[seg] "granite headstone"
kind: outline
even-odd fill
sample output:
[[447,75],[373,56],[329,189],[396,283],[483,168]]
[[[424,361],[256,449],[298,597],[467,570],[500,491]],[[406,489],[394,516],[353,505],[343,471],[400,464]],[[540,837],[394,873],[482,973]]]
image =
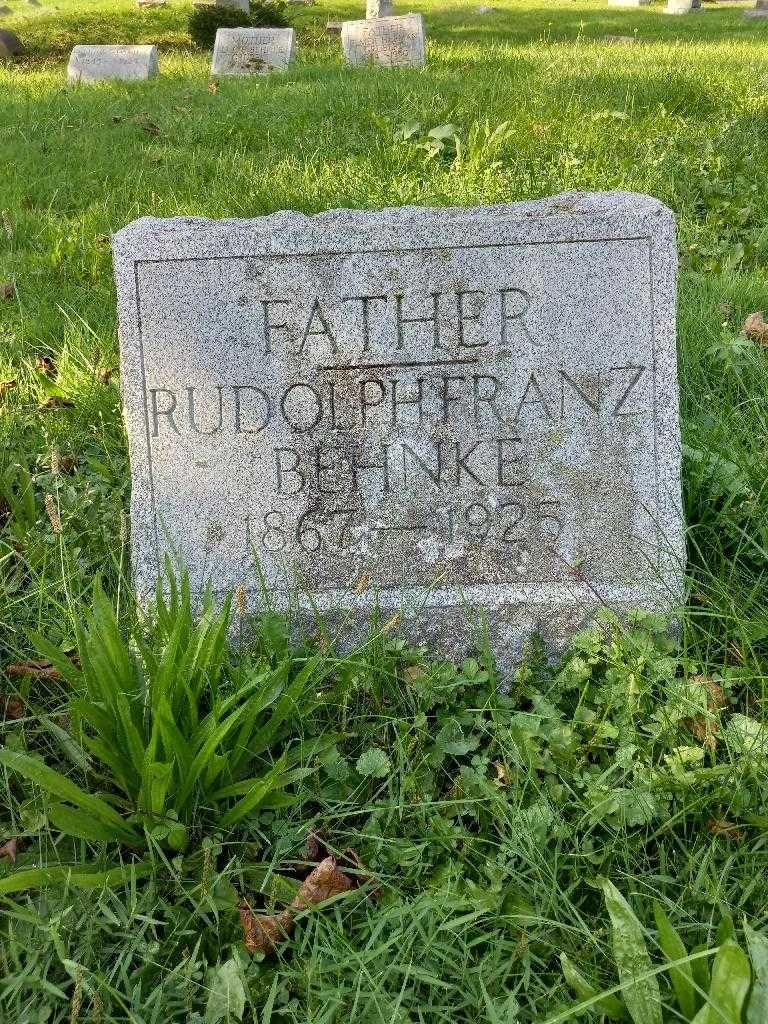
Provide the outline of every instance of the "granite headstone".
[[341,34],[342,46],[347,62],[352,65],[372,63],[387,67],[402,66],[419,66],[425,63],[425,41],[422,16],[418,13],[399,16],[349,21],[343,22]]
[[157,74],[158,70],[157,48],[153,45],[86,45],[80,44],[73,47],[68,66],[68,79],[69,83],[84,82],[94,82],[109,79],[136,80],[146,79]]
[[212,75],[244,75],[259,74],[285,69],[293,59],[295,46],[295,31],[291,28],[219,28],[216,34],[211,69]]
[[189,567],[195,588],[210,582],[220,593],[242,587],[255,609],[265,580],[279,605],[298,592],[300,604],[342,619],[347,637],[378,607],[386,617],[399,612],[414,638],[450,651],[467,649],[472,609],[483,609],[498,656],[509,660],[534,629],[556,644],[578,628],[598,607],[670,609],[680,601],[684,560],[675,334],[677,252],[673,214],[657,200],[629,193],[571,193],[536,202],[462,209],[406,208],[376,212],[282,213],[253,220],[139,219],[115,235],[113,248],[119,301],[123,393],[132,467],[131,519],[135,586],[141,596],[152,592],[167,553]]

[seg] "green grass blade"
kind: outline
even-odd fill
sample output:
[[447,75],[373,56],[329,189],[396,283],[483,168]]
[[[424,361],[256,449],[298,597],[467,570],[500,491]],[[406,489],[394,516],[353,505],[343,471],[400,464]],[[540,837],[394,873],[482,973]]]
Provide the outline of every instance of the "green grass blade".
[[652,966],[642,927],[630,905],[611,881],[602,877],[599,882],[611,920],[614,955],[622,988],[622,995],[628,1012],[634,1024],[662,1024],[661,999],[658,981],[654,975],[648,974]]
[[68,779],[36,758],[21,752],[3,749],[0,752],[0,763],[24,776],[58,799],[66,800],[82,810],[91,814],[101,823],[124,831],[128,828],[118,813],[107,803],[99,798],[87,793]]
[[752,989],[747,1008],[746,1017],[747,1024],[764,1024],[768,1019],[768,937],[758,932],[745,923],[744,930],[751,960],[754,977]]
[[[687,1020],[692,1020],[697,1010],[697,1002],[690,963],[686,963],[676,967],[670,967],[670,980],[676,996],[679,1008]],[[685,945],[660,905],[656,902],[653,908],[658,934],[659,944],[666,959],[671,963],[683,959],[688,955]]]
[[16,871],[0,879],[0,896],[12,893],[25,891],[48,885],[65,885],[90,889],[113,888],[130,880],[131,876],[136,878],[149,876],[154,869],[152,865],[143,863],[116,865],[106,869],[95,870],[77,866],[60,865]]

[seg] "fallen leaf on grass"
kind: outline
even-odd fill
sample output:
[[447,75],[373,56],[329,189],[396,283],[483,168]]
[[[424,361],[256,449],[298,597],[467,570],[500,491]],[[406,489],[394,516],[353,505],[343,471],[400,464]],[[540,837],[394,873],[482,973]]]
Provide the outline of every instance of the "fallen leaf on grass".
[[723,819],[712,818],[708,822],[709,831],[715,836],[726,838],[735,841],[740,840],[744,838],[744,832],[739,828],[737,824]]
[[72,400],[56,395],[51,395],[38,404],[38,410],[42,412],[53,411],[59,410],[65,408],[72,408],[75,404]]
[[290,935],[293,925],[293,915],[287,910],[277,915],[255,915],[246,903],[242,903],[238,908],[243,929],[245,946],[248,952],[268,954],[272,953],[278,944]]
[[303,910],[320,903],[353,888],[353,884],[349,877],[338,869],[334,857],[328,856],[308,875],[290,906],[294,909]]
[[40,679],[61,680],[61,673],[49,662],[44,660],[38,661],[29,660],[15,663],[6,666],[5,673],[11,678],[18,678],[30,676]]
[[758,311],[750,314],[746,319],[742,329],[745,336],[750,340],[765,347],[768,347],[768,323],[765,319],[762,311]]
[[722,686],[712,678],[702,675],[695,675],[691,677],[691,682],[705,687],[707,691],[707,705],[712,710],[721,709],[725,707],[727,702]]
[[56,374],[56,366],[54,361],[50,356],[44,355],[39,355],[35,357],[35,369],[48,377],[54,377]]
[[12,299],[16,292],[16,287],[15,282],[12,281],[0,283],[0,298],[7,300]]
[[703,714],[698,714],[693,718],[683,719],[685,725],[699,742],[709,750],[714,751],[717,745],[717,737],[718,727],[717,723],[708,718]]
[[17,720],[23,718],[26,713],[26,708],[24,703],[20,697],[13,695],[4,699],[4,703],[2,717],[8,720]]
[[16,838],[12,838],[0,846],[0,858],[7,858],[13,866],[15,865],[17,857],[18,845],[18,841]]
[[18,386],[18,382],[15,378],[10,380],[0,381],[0,399],[4,398],[6,394],[10,391],[14,389]]
[[246,902],[240,903],[239,910],[246,949],[250,952],[272,953],[278,944],[291,934],[295,912],[302,911],[321,904],[335,896],[353,889],[370,879],[356,851],[350,849],[343,852],[341,859],[360,873],[354,880],[338,868],[336,859],[332,856],[325,857],[304,880],[299,891],[292,901],[289,908],[278,914],[254,914]]

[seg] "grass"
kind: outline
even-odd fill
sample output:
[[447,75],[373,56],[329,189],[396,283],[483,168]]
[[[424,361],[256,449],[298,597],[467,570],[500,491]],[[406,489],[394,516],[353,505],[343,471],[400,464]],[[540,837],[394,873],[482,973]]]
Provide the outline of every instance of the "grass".
[[[189,48],[183,3],[142,11],[130,0],[60,0],[55,7],[8,0],[2,25],[23,37],[28,56],[0,64],[0,282],[15,281],[15,294],[0,301],[0,382],[17,382],[0,392],[0,666],[33,654],[32,629],[67,649],[99,575],[127,624],[134,618],[126,584],[128,459],[120,417],[115,308],[108,235],[139,215],[256,216],[276,210],[507,202],[572,189],[628,189],[657,195],[678,215],[681,261],[679,336],[690,584],[680,643],[671,650],[655,625],[602,644],[588,638],[554,669],[534,657],[500,694],[489,665],[446,666],[381,635],[354,658],[328,654],[334,697],[295,722],[296,741],[339,733],[337,751],[296,788],[296,806],[256,814],[238,830],[198,830],[185,854],[148,840],[149,874],[90,889],[49,885],[0,897],[0,1021],[225,1021],[219,994],[245,994],[245,1019],[263,1021],[548,1021],[577,1001],[556,959],[564,951],[598,989],[617,985],[613,938],[596,879],[605,874],[629,897],[645,927],[654,966],[663,962],[652,904],[661,903],[690,948],[723,945],[722,919],[766,929],[765,760],[744,741],[744,729],[764,729],[768,617],[767,352],[739,335],[746,314],[768,306],[768,21],[743,18],[743,4],[712,3],[703,16],[666,17],[660,5],[624,11],[589,0],[500,0],[483,16],[472,2],[419,3],[431,41],[425,70],[347,70],[324,21],[360,14],[351,3],[289,8],[299,42],[297,65],[284,76],[209,84],[207,55]],[[384,893],[378,901],[357,889],[320,912],[301,913],[292,939],[266,960],[244,954],[237,904],[244,892],[260,906],[288,902],[310,831],[337,853],[352,845],[375,873]],[[116,795],[107,775],[83,749],[67,691],[53,681],[3,678],[7,694],[19,687],[25,713],[0,724],[5,747],[36,752],[83,787]],[[53,825],[43,791],[6,771],[0,777],[0,836],[22,836],[18,868],[135,860],[130,849],[68,838]],[[162,76],[146,83],[67,88],[64,65],[73,43],[157,42]],[[455,126],[462,148],[430,160],[398,136],[409,123]],[[728,702],[713,711],[691,679],[717,680]],[[661,988],[663,1022],[683,1020],[665,973]],[[277,632],[264,640],[266,655],[303,661]],[[719,725],[714,744],[690,726],[697,714]],[[634,46],[607,45],[607,34],[637,36]],[[0,886],[13,870],[0,858]]]

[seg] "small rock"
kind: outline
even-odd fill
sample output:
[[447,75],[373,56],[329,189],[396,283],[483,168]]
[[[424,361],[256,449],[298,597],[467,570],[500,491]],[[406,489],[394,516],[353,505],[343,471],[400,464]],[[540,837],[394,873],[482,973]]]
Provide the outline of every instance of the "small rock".
[[20,39],[12,32],[5,30],[0,30],[0,57],[9,57],[22,55],[25,51]]
[[632,45],[636,43],[636,37],[624,35],[610,35],[610,34],[604,37],[605,42],[610,45]]

